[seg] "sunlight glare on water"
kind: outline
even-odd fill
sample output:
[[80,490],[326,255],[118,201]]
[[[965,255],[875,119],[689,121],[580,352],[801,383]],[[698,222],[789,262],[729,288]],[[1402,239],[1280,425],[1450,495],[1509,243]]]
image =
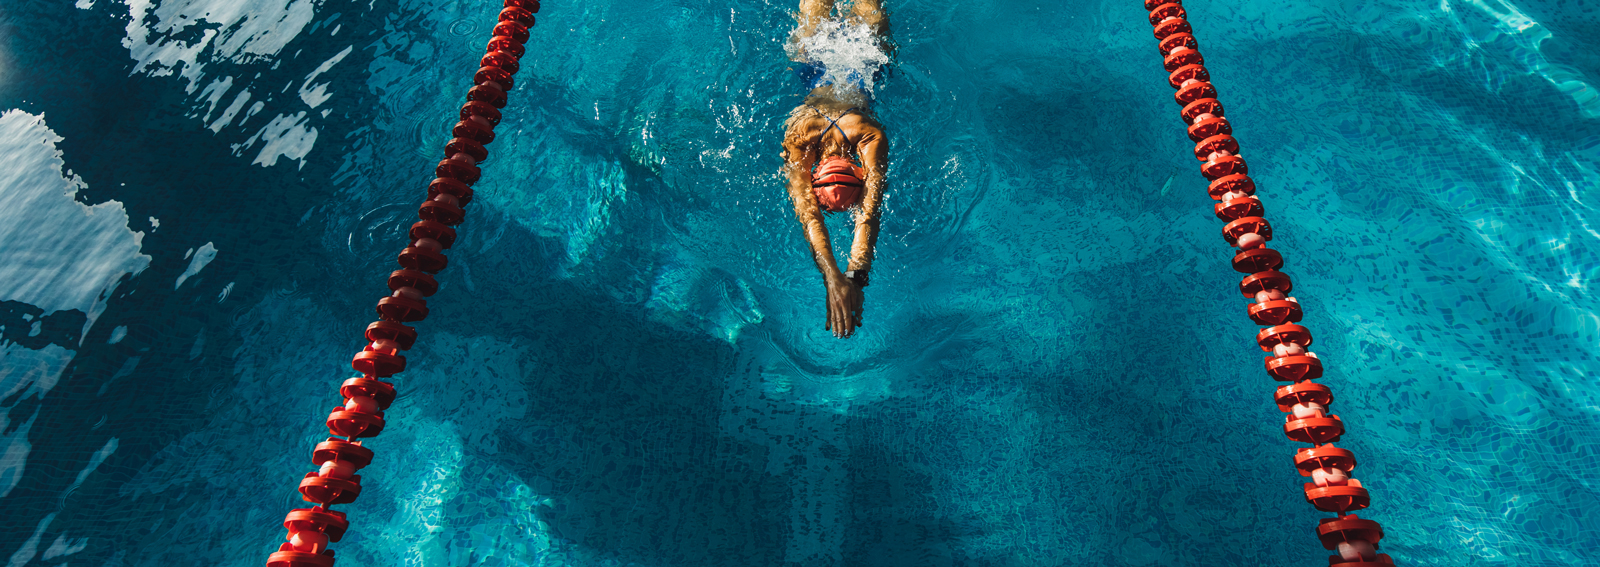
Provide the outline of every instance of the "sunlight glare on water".
[[[544,2],[470,206],[386,416],[342,538],[338,565],[618,567],[814,566],[1311,565],[1326,561],[1298,473],[1234,270],[1139,1],[957,3],[886,0],[893,36],[882,46],[861,26],[831,20],[814,39],[793,45],[794,0]],[[277,545],[323,427],[400,251],[501,7],[498,3],[407,0],[78,0],[1,6],[0,205],[0,398],[0,556],[11,566],[259,566]],[[1600,486],[1589,472],[1600,455],[1600,230],[1600,120],[1596,120],[1600,7],[1548,0],[1284,1],[1185,4],[1300,299],[1362,479],[1387,534],[1381,547],[1402,565],[1562,567],[1599,564]],[[797,48],[841,79],[864,78],[890,143],[888,186],[862,329],[847,341],[825,331],[825,292],[784,187],[781,126],[809,88],[795,76]],[[849,215],[825,220],[836,252],[849,246]]]

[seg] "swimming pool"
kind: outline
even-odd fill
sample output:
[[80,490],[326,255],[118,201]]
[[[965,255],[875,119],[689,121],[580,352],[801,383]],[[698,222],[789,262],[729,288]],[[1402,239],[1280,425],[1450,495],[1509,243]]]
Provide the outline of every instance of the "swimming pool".
[[[823,290],[801,241],[779,177],[780,124],[801,95],[783,51],[793,2],[633,2],[545,3],[484,176],[392,409],[339,552],[340,565],[1321,565],[1314,510],[1304,503],[1248,320],[1138,2],[888,1],[899,54],[876,99],[891,138],[892,178],[863,329],[844,342],[823,331]],[[1,244],[0,555],[15,565],[259,565],[283,536],[282,514],[303,504],[294,490],[378,297],[499,4],[405,0],[82,0],[0,6],[0,153],[7,157]],[[1595,7],[1523,0],[1448,0],[1437,3],[1320,2],[1190,5],[1190,16],[1279,236],[1349,433],[1389,553],[1405,565],[1579,566],[1596,563],[1597,308],[1600,102]]]

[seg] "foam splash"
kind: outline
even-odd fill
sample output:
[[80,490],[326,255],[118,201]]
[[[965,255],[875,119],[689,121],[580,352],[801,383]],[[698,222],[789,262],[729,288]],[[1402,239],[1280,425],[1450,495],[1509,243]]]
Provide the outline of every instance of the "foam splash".
[[859,83],[864,86],[867,93],[871,93],[875,87],[873,74],[880,68],[889,63],[890,58],[869,26],[830,19],[819,23],[815,34],[789,43],[785,48],[791,58],[820,63],[826,68],[822,82],[843,85]]

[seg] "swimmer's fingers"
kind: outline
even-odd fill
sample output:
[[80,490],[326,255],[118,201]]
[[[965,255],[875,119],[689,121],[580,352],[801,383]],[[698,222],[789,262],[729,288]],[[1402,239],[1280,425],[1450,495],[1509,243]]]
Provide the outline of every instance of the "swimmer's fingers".
[[850,337],[861,323],[860,311],[861,307],[861,290],[852,283],[848,283],[845,292],[841,298],[843,317],[843,337]]
[[829,288],[825,295],[825,306],[827,314],[826,330],[830,331],[837,337],[842,327],[839,321],[839,310],[835,300],[835,294]]
[[825,301],[824,299],[826,316],[825,323],[825,330],[832,331],[833,329],[833,318],[834,316],[831,298],[831,294],[825,294]]
[[834,337],[843,338],[850,335],[854,328],[853,305],[851,299],[851,283],[846,282],[843,288],[829,288],[827,295],[827,312],[829,312],[829,323],[834,329]]
[[853,330],[850,312],[846,309],[842,310],[838,327],[838,332],[836,332],[836,336],[840,338],[848,338]]

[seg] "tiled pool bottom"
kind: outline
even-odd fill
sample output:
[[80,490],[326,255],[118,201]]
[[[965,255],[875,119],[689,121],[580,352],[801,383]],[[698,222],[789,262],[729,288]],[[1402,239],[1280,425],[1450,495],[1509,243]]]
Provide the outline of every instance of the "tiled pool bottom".
[[[891,134],[892,182],[862,334],[841,342],[823,332],[823,296],[778,177],[779,125],[799,96],[782,51],[793,7],[783,3],[546,3],[478,192],[393,407],[339,552],[340,565],[804,566],[1322,564],[1314,510],[1304,501],[1245,308],[1139,6],[1129,3],[890,3],[899,52],[876,109]],[[294,491],[376,299],[496,10],[492,4],[283,0],[227,9],[223,2],[100,1],[0,8],[7,35],[0,95],[5,210],[21,211],[0,239],[0,409],[0,556],[11,565],[259,565],[282,538],[283,513],[302,504]],[[1568,566],[1594,564],[1596,395],[1595,194],[1600,171],[1589,8],[1556,3],[1457,1],[1437,5],[1255,2],[1187,8],[1277,233],[1349,434],[1390,554],[1406,565]]]

